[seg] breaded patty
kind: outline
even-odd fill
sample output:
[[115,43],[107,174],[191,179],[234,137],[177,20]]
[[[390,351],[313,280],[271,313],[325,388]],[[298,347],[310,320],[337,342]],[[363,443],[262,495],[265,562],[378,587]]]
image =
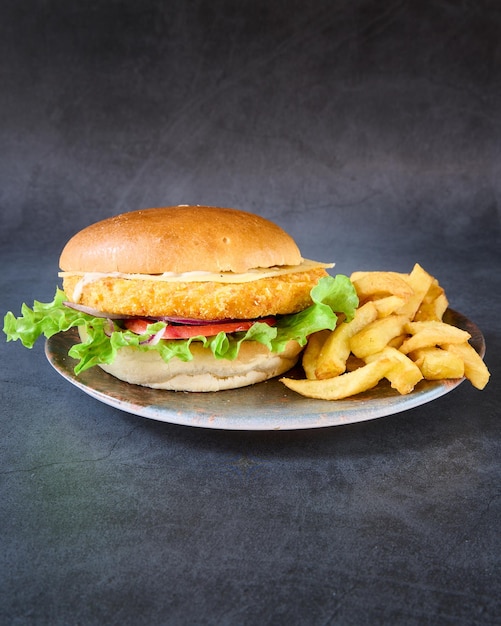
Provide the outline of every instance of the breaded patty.
[[[153,317],[170,316],[207,320],[232,319],[252,319],[269,315],[286,314],[298,312],[306,308],[311,304],[310,291],[320,278],[328,274],[323,268],[273,277],[263,278],[252,282],[240,283],[196,282],[172,282],[153,280],[104,277],[83,285],[78,303],[113,314]],[[81,277],[77,276],[66,276],[63,282],[63,288],[69,300],[75,301],[74,294]]]

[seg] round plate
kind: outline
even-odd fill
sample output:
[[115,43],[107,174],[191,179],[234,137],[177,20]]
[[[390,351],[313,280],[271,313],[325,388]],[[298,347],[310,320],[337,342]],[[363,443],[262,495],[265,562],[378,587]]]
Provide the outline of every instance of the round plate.
[[[68,356],[68,349],[79,340],[75,328],[67,332],[58,334],[47,340],[45,350],[48,360],[63,377],[89,395],[104,403],[124,411],[140,416],[170,423],[224,430],[290,430],[335,426],[369,420],[398,413],[429,402],[449,392],[460,384],[464,379],[420,382],[412,393],[404,396],[391,389],[389,384],[382,382],[374,389],[345,400],[331,401],[308,399],[289,390],[277,379],[239,389],[202,393],[175,392],[148,388],[122,382],[97,367],[87,370],[76,376],[73,370],[75,361]],[[471,333],[470,342],[480,355],[484,357],[485,345],[483,335],[477,326],[461,314],[449,309],[443,320]]]

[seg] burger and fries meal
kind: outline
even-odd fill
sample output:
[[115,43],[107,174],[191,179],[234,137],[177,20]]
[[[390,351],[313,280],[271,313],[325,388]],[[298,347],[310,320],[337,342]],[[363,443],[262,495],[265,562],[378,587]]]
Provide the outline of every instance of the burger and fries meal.
[[124,213],[85,227],[68,241],[60,256],[62,284],[51,303],[35,302],[32,308],[23,304],[20,318],[7,312],[3,329],[8,341],[19,340],[30,349],[40,336],[49,337],[76,327],[80,340],[69,349],[69,356],[76,359],[76,375],[95,365],[124,382],[160,389],[201,392],[243,387],[285,374],[301,359],[305,378],[280,377],[285,386],[303,396],[328,400],[345,399],[371,389],[384,379],[400,394],[409,394],[421,380],[468,379],[481,390],[489,381],[489,373],[481,357],[469,343],[470,334],[446,322],[448,300],[437,280],[416,263],[410,274],[372,271],[332,276],[327,272],[334,264],[303,259],[295,241],[277,225],[257,215],[233,209],[180,205]]

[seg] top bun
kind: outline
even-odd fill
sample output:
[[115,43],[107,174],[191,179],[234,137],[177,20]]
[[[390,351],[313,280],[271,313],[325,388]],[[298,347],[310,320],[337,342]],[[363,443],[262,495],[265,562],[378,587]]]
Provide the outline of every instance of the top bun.
[[242,273],[254,268],[288,265],[299,265],[302,261],[301,254],[294,240],[277,225],[257,215],[233,209],[202,206],[182,206],[154,208],[125,213],[109,218],[86,227],[70,239],[63,250],[60,259],[60,268],[64,271],[87,272],[111,272],[153,274],[168,272],[180,273],[194,271],[222,272],[227,271]]

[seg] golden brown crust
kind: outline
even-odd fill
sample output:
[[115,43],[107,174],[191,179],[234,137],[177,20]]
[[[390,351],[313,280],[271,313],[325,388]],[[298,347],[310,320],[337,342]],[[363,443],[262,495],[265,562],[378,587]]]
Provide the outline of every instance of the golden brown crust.
[[254,268],[287,265],[298,265],[302,259],[294,240],[277,225],[257,215],[233,209],[202,206],[178,206],[147,209],[121,214],[88,226],[69,240],[62,252],[60,259],[60,268],[65,271],[138,273],[151,274],[170,272],[180,273],[198,270],[214,272],[229,271],[242,273]]
[[153,317],[170,316],[209,320],[216,319],[252,319],[269,315],[294,313],[303,310],[311,304],[310,291],[322,276],[328,275],[323,268],[263,279],[248,283],[229,283],[201,282],[179,283],[106,277],[89,283],[82,287],[80,298],[74,298],[74,293],[79,281],[79,276],[64,277],[63,288],[69,300],[106,312],[115,314]]

